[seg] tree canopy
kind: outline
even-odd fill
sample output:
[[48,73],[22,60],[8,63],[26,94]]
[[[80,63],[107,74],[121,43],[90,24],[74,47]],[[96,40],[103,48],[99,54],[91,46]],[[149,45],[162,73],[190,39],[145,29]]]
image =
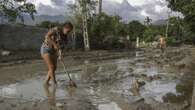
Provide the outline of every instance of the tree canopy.
[[168,3],[168,7],[172,9],[173,11],[177,11],[182,13],[184,15],[184,19],[188,24],[190,28],[194,33],[195,31],[195,0],[167,0],[169,4]]
[[0,16],[3,17],[9,18],[7,19],[10,21],[17,21],[15,20],[19,17],[23,23],[24,20],[22,15],[26,13],[30,15],[32,19],[34,19],[34,15],[36,12],[35,5],[26,1],[27,0],[1,0],[0,3]]

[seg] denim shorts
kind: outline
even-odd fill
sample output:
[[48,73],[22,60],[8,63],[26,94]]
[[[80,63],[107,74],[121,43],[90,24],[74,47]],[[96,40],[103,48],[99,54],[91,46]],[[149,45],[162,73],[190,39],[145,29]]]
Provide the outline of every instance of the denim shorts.
[[41,47],[40,51],[41,55],[46,54],[54,54],[55,52],[55,50],[47,46],[44,45],[44,43]]

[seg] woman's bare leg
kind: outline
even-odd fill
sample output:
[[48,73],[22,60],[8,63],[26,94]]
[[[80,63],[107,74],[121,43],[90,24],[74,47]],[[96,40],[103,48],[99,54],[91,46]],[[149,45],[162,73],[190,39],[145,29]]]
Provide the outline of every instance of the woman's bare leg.
[[45,84],[47,84],[48,85],[51,78],[49,72],[48,73],[46,77]]
[[52,60],[54,64],[54,71],[52,75],[53,75],[53,77],[52,81],[56,84],[57,84],[55,73],[55,72],[57,68],[57,55],[55,54],[53,55],[52,56]]
[[47,65],[48,69],[48,73],[46,79],[45,84],[49,84],[50,79],[54,82],[52,83],[56,83],[55,76],[55,70],[56,66],[54,61],[53,60],[53,56],[49,54],[46,54],[42,55],[42,56],[44,60]]

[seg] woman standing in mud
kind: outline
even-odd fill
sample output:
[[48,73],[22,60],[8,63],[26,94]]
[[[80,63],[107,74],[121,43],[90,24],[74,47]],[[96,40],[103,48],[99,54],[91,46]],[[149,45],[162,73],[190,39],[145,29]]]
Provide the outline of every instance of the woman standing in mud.
[[65,45],[66,43],[67,45],[67,36],[73,29],[73,25],[69,22],[67,22],[63,24],[62,27],[57,27],[50,29],[46,35],[43,43],[41,47],[41,55],[48,68],[48,73],[45,81],[44,84],[48,85],[50,80],[52,81],[52,84],[56,85],[57,83],[55,75],[55,71],[57,67],[57,59],[59,58],[61,61],[62,57],[62,51]]

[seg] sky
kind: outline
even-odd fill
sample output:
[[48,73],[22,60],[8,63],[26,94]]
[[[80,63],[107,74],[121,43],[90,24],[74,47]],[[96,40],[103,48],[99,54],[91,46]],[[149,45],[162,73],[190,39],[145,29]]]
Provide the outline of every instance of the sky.
[[[152,3],[153,1],[153,3],[157,1],[162,3],[163,2],[166,0],[128,0],[129,3],[134,6],[140,6],[145,4]],[[41,3],[47,5],[52,5],[52,0],[28,0],[30,1],[34,3],[35,3],[36,7],[37,6]],[[114,1],[120,3],[124,0],[104,0],[107,1]],[[66,2],[73,1],[75,0],[65,0]],[[60,1],[58,0],[57,0],[55,1]]]
[[[134,6],[138,6],[143,5],[147,3],[150,3],[156,1],[160,1],[158,0],[128,0],[129,3]],[[111,1],[115,1],[120,3],[124,0],[108,0]]]
[[[167,2],[166,4],[165,0],[127,0],[131,6],[137,8],[138,11],[137,14],[142,16],[144,17],[148,16],[155,20],[162,19],[166,19],[168,15],[167,12],[170,10],[167,7]],[[64,15],[65,13],[66,7],[65,7],[67,3],[70,3],[75,1],[73,0],[27,0],[35,4],[36,8],[37,8],[38,14],[53,15]],[[103,0],[103,4],[105,2],[111,2],[116,3],[114,2],[121,3],[123,2],[123,0]],[[109,6],[110,5],[106,6],[109,7]]]

